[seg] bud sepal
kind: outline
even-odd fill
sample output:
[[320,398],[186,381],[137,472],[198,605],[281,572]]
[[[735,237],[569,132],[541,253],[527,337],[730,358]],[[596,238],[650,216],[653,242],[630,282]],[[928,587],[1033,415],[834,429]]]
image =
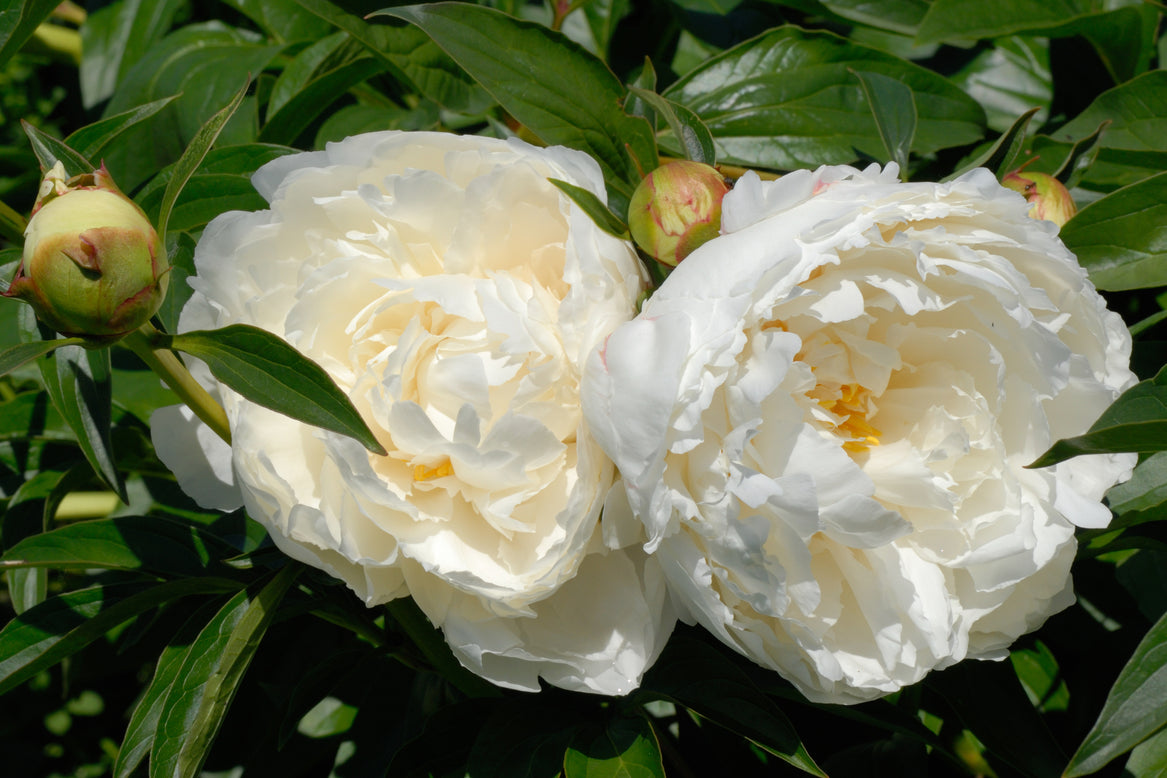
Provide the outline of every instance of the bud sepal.
[[142,210],[119,190],[104,166],[97,171],[67,179],[59,161],[45,176],[27,228],[22,259],[9,289],[2,295],[27,301],[44,324],[64,335],[82,337],[91,348],[109,344],[147,322],[165,298],[169,268],[161,256],[158,236]]

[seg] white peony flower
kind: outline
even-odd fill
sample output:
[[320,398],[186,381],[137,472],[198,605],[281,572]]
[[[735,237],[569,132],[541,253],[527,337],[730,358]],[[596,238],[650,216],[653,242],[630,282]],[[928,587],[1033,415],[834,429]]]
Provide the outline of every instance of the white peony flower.
[[900,183],[891,167],[825,167],[765,183],[748,173],[724,199],[722,234],[685,258],[632,322],[619,327],[590,361],[584,383],[584,409],[594,434],[622,471],[630,503],[649,533],[648,549],[662,562],[677,607],[742,654],[781,673],[813,701],[853,703],[887,694],[966,657],[1000,658],[1012,641],[1073,601],[1069,572],[1075,551],[1074,526],[1101,527],[1110,520],[1101,495],[1133,467],[1134,455],[1083,457],[1046,470],[1024,469],[1057,438],[1080,434],[1134,378],[1129,370],[1130,338],[1119,317],[1109,311],[1051,225],[1027,218],[1025,202],[981,169],[948,184]]
[[264,166],[253,180],[272,208],[265,212],[224,214],[208,226],[196,250],[195,293],[181,314],[181,331],[248,323],[279,334],[329,372],[369,423],[389,455],[371,455],[353,440],[298,423],[216,387],[207,370],[197,375],[222,395],[234,439],[229,449],[180,408],[163,409],[153,420],[155,446],[184,488],[204,505],[227,509],[242,503],[285,553],[340,578],[371,606],[410,593],[468,668],[502,686],[537,690],[539,676],[562,687],[619,695],[633,689],[673,626],[659,569],[637,548],[622,552],[601,537],[599,512],[618,475],[583,423],[578,386],[586,357],[615,326],[634,316],[644,274],[631,245],[602,232],[546,179],[556,177],[604,195],[601,173],[589,156],[563,148],[540,149],[520,142],[432,133],[383,133],[351,137],[322,151],[283,157]]

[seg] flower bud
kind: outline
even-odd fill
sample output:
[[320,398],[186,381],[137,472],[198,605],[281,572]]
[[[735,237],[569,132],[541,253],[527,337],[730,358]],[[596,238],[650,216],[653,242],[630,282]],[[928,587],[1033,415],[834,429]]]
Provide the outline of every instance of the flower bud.
[[1026,172],[1023,167],[1006,174],[1001,181],[1003,186],[1021,193],[1030,204],[1028,214],[1031,218],[1048,220],[1061,227],[1078,212],[1076,206],[1066,187],[1056,178],[1048,174],[1037,172]]
[[640,248],[663,264],[674,266],[699,246],[718,235],[720,227],[722,198],[730,190],[725,178],[711,165],[689,161],[672,161],[656,169],[641,181],[630,202],[629,225],[633,239]]
[[119,190],[103,166],[100,170],[67,180],[59,161],[46,175],[27,227],[21,263],[5,296],[19,298],[31,304],[41,322],[64,335],[84,337],[92,347],[108,344],[144,324],[156,311],[165,297],[168,267],[159,258],[158,236],[142,210]]

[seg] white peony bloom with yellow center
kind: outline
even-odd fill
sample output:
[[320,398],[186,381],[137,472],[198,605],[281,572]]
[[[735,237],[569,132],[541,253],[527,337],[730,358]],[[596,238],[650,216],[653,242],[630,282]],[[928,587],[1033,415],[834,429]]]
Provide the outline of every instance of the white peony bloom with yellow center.
[[1073,601],[1069,571],[1075,550],[1074,527],[1104,527],[1110,516],[1100,498],[1134,465],[1134,455],[1082,457],[1042,471],[1024,468],[1057,439],[1082,433],[1134,378],[1128,368],[1131,340],[1119,317],[1109,311],[1051,225],[1027,218],[1025,202],[981,169],[948,184],[901,183],[891,167],[824,167],[765,183],[748,173],[724,199],[722,234],[688,256],[650,299],[637,319],[618,328],[588,363],[583,404],[593,432],[623,473],[630,504],[648,531],[647,549],[662,563],[678,609],[736,650],[783,675],[813,701],[855,703],[887,694],[967,657],[998,658],[1015,639]]
[[372,456],[353,440],[293,421],[216,386],[207,371],[197,375],[221,394],[234,437],[230,449],[182,409],[164,409],[152,423],[157,450],[185,488],[205,505],[229,509],[242,503],[285,553],[340,578],[370,606],[411,594],[468,668],[502,686],[537,690],[540,677],[562,687],[617,695],[631,690],[662,647],[673,622],[660,572],[638,547],[622,551],[603,541],[600,512],[618,474],[583,422],[578,385],[587,356],[615,326],[633,317],[645,278],[631,244],[602,232],[547,179],[559,178],[604,196],[603,179],[594,160],[568,149],[449,134],[388,132],[354,136],[320,151],[279,158],[259,170],[253,182],[272,207],[259,213],[227,213],[209,224],[196,250],[195,293],[182,312],[181,331],[248,323],[280,335],[326,370],[351,399],[389,454]]

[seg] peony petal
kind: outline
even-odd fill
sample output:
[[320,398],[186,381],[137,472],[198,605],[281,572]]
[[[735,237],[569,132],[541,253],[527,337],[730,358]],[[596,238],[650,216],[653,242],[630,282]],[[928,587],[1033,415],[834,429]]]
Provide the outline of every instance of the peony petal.
[[193,411],[186,406],[167,406],[156,410],[151,414],[150,425],[155,450],[159,458],[176,476],[182,489],[202,507],[215,510],[231,511],[243,506],[243,496],[235,482],[231,458],[231,447],[216,436],[209,427],[195,417]]

